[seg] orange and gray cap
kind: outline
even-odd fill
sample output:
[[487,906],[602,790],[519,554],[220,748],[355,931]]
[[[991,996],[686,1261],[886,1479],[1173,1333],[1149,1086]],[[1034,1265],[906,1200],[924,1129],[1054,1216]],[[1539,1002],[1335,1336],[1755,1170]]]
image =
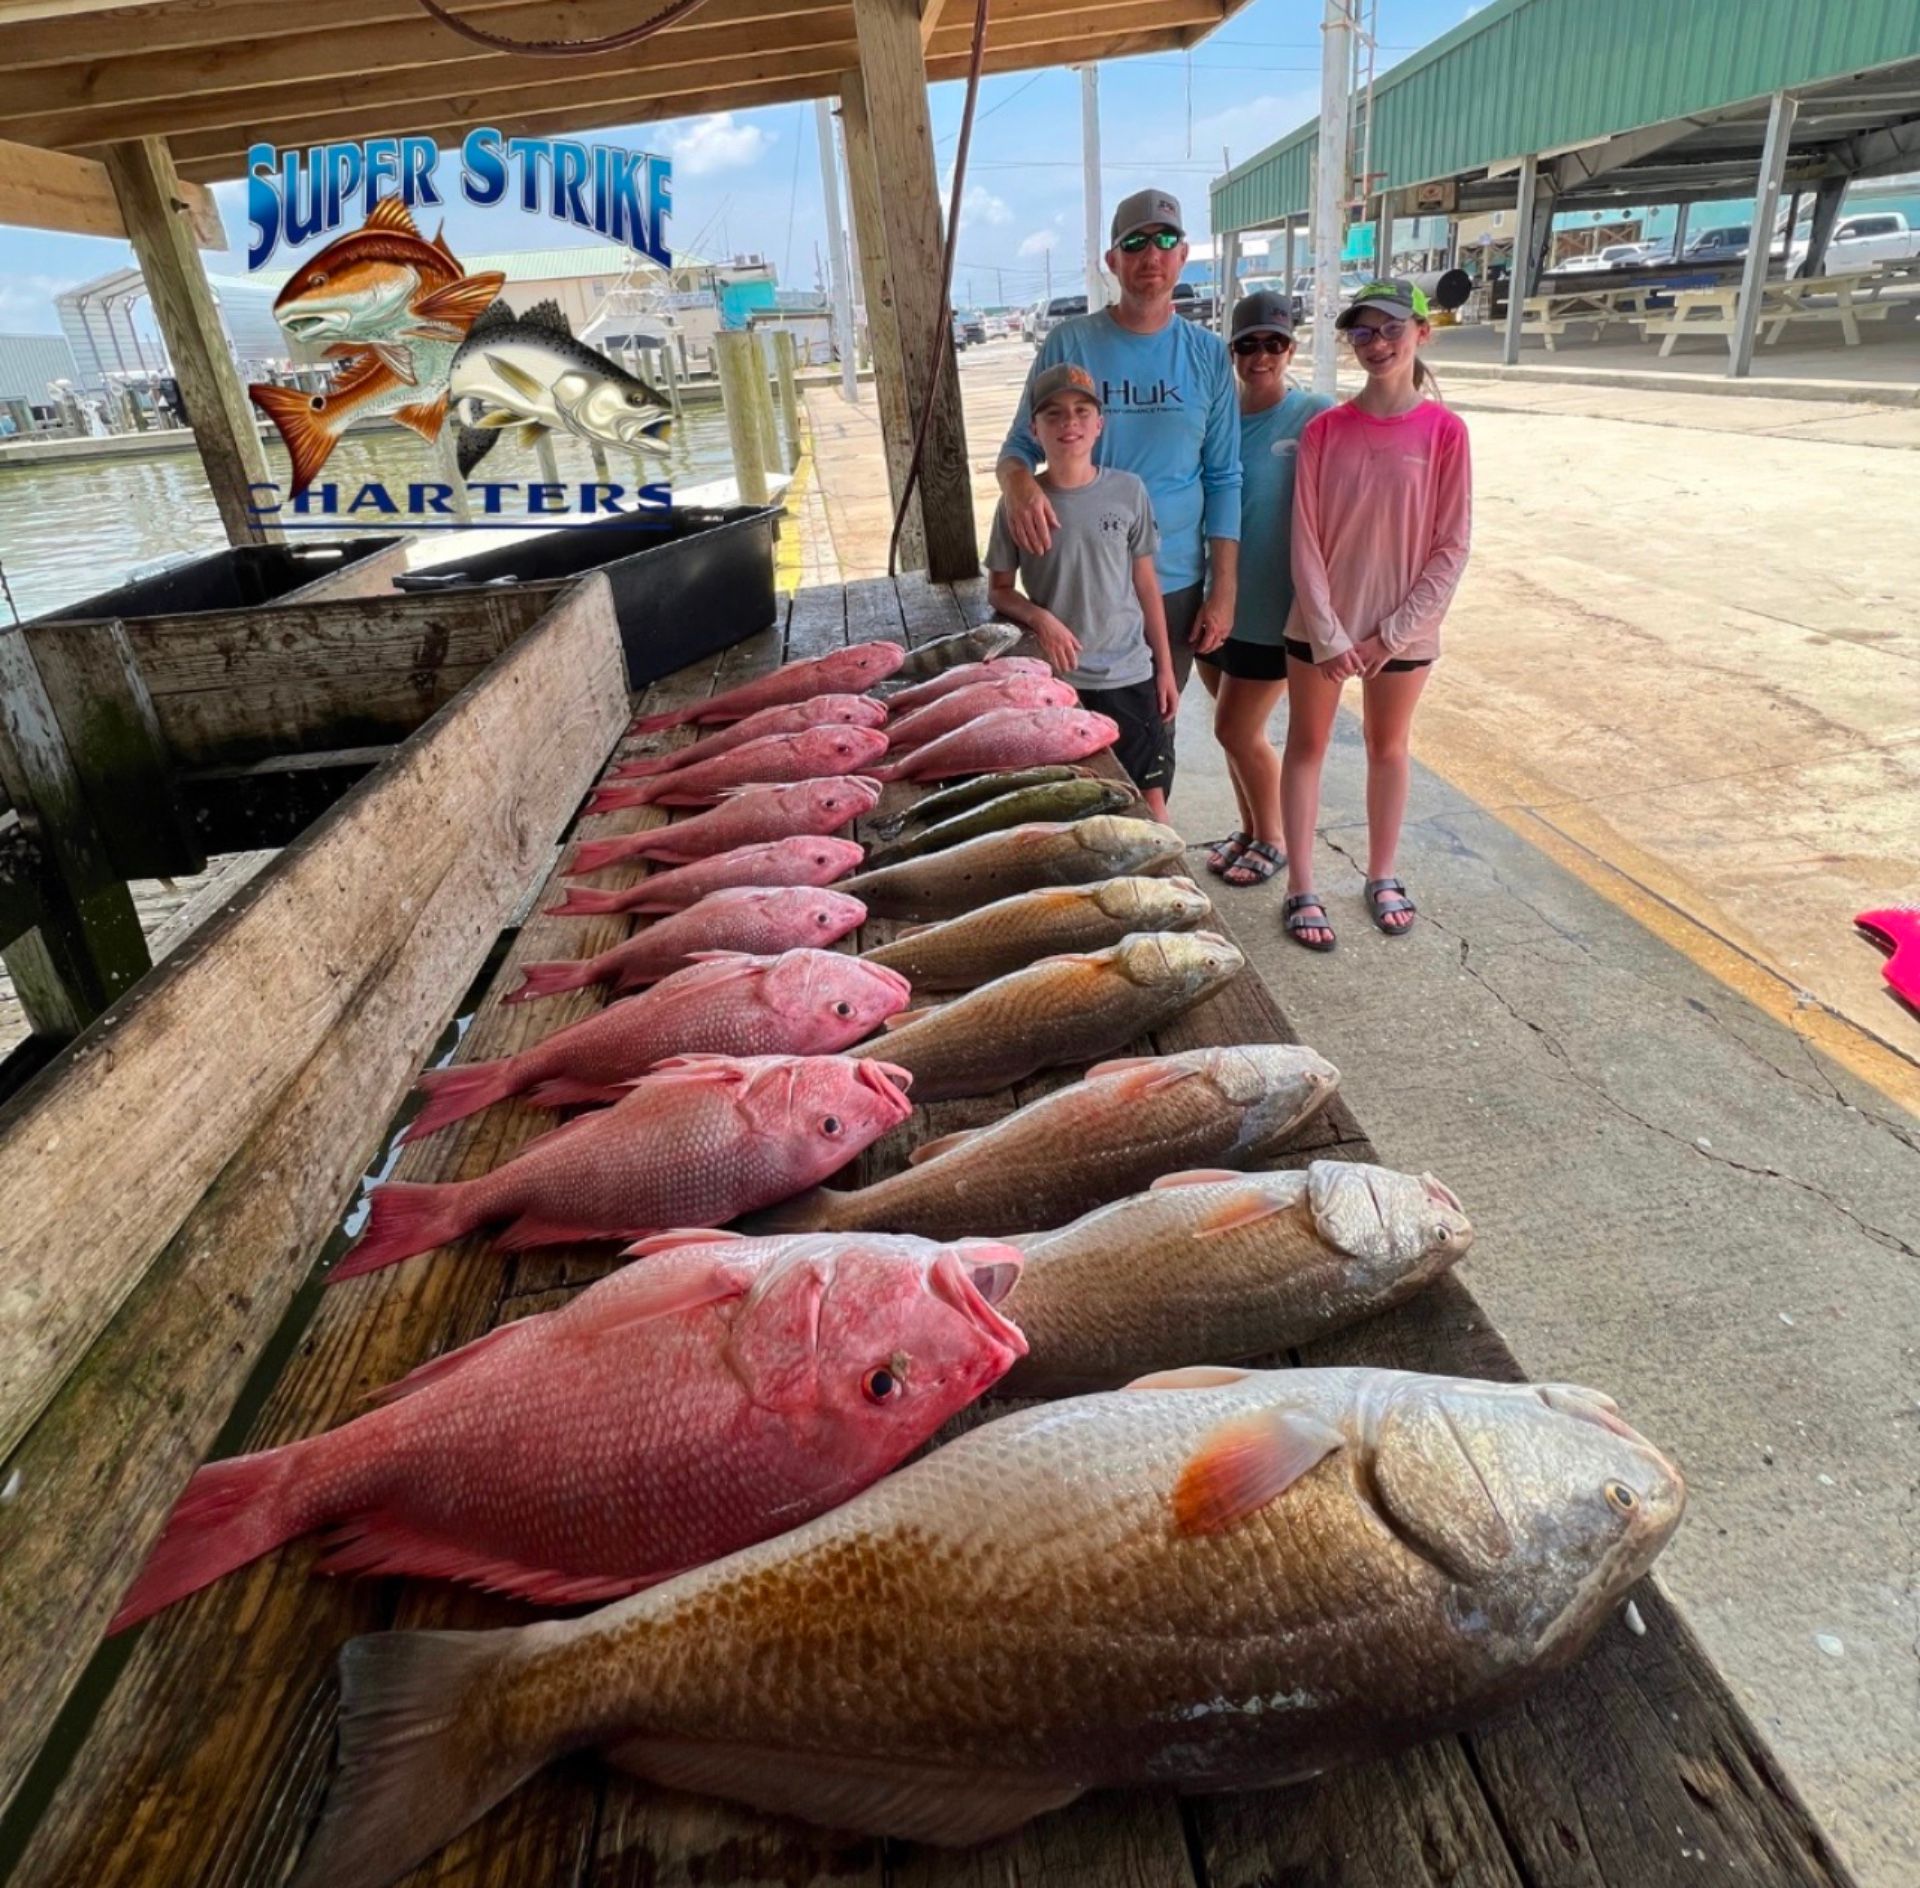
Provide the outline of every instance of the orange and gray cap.
[[1085,369],[1073,363],[1060,363],[1046,369],[1034,377],[1030,391],[1030,411],[1036,415],[1052,401],[1069,394],[1077,394],[1089,400],[1098,408],[1105,409],[1097,383]]
[[1336,319],[1336,330],[1347,330],[1354,326],[1361,311],[1372,308],[1395,318],[1430,320],[1430,307],[1426,293],[1405,277],[1389,280],[1373,280],[1362,285]]
[[1120,203],[1112,219],[1110,244],[1117,245],[1122,238],[1139,230],[1161,227],[1170,228],[1184,237],[1185,231],[1178,199],[1157,187],[1134,192]]

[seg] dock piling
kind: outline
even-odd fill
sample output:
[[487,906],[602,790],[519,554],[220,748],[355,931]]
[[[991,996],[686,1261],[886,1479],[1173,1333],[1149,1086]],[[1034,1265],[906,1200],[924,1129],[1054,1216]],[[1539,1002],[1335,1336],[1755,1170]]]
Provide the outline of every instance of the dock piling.
[[754,335],[746,330],[721,331],[714,339],[714,357],[720,382],[740,500],[748,505],[766,505],[770,494],[765,438],[772,425],[767,381],[761,369]]

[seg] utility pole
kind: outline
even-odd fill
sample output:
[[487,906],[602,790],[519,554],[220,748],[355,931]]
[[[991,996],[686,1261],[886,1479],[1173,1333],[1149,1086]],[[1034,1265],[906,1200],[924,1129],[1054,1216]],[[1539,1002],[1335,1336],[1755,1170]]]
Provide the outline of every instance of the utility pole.
[[1083,142],[1083,180],[1086,281],[1089,313],[1106,306],[1106,292],[1101,260],[1106,245],[1101,240],[1101,185],[1098,68],[1092,64],[1081,67],[1081,94]]
[[1046,302],[1051,305],[1053,294],[1051,272],[1051,246],[1043,252],[1045,272],[1045,284],[1044,291]]
[[1337,391],[1337,360],[1334,324],[1339,311],[1341,258],[1345,225],[1348,117],[1352,27],[1349,0],[1324,0],[1322,82],[1312,227],[1315,268],[1314,317],[1314,391],[1331,396]]
[[843,395],[851,403],[858,403],[856,348],[848,259],[842,218],[832,110],[825,98],[816,100],[816,139],[820,158],[823,198],[827,222],[835,347],[840,359]]

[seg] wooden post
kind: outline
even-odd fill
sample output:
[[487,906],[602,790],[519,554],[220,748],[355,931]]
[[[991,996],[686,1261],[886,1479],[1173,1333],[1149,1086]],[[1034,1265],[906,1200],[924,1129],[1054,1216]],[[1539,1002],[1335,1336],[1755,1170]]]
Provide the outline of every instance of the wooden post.
[[796,343],[791,330],[783,328],[773,332],[774,367],[785,442],[785,469],[791,473],[797,469],[801,455],[799,406],[796,364]]
[[713,353],[722,393],[740,502],[761,507],[769,502],[769,490],[763,444],[764,435],[756,404],[767,402],[767,384],[759,370],[753,335],[747,331],[730,330],[716,334]]
[[750,327],[748,331],[753,345],[753,362],[760,386],[760,397],[756,404],[756,413],[761,429],[763,461],[769,474],[785,465],[775,408],[776,400],[771,354],[771,337],[763,330]]
[[934,581],[955,581],[979,574],[979,550],[949,313],[939,299],[943,252],[941,207],[930,130],[926,80],[915,0],[853,0],[866,110],[858,127],[853,112],[844,115],[850,142],[866,142],[879,209],[875,236],[891,293],[910,417],[898,447],[904,472],[926,390],[942,362],[919,474],[928,574]]
[[104,160],[159,326],[167,344],[206,475],[230,542],[236,545],[277,540],[279,532],[252,513],[253,485],[268,483],[270,475],[252,407],[239,378],[199,256],[185,195],[164,140],[150,137],[108,146]]

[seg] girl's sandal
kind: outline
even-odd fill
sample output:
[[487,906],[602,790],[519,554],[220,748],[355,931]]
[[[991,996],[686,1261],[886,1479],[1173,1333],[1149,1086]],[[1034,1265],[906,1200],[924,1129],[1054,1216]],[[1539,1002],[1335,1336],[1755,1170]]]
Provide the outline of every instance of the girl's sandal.
[[[1291,940],[1312,951],[1323,953],[1334,951],[1337,942],[1324,905],[1316,893],[1304,892],[1287,896],[1284,907],[1284,928]],[[1323,941],[1313,941],[1303,934],[1309,931],[1320,931],[1326,934]]]
[[1255,839],[1249,841],[1221,875],[1228,886],[1246,888],[1266,883],[1287,864],[1286,855],[1269,843]]
[[[1418,907],[1405,893],[1405,886],[1396,876],[1365,881],[1365,895],[1372,921],[1383,934],[1390,937],[1405,936],[1413,927],[1413,916]],[[1391,925],[1385,922],[1386,917],[1408,913],[1408,921],[1402,925]]]
[[1219,842],[1211,849],[1205,862],[1207,870],[1215,876],[1223,876],[1229,867],[1238,860],[1242,852],[1251,842],[1251,836],[1243,831],[1235,831]]

